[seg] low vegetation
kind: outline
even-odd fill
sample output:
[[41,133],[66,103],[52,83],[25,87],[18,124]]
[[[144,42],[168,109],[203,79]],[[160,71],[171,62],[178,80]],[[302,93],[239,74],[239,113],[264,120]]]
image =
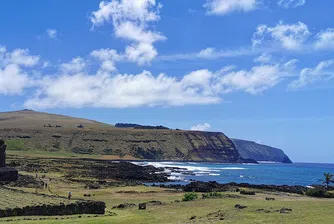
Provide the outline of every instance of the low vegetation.
[[215,198],[222,198],[224,195],[222,193],[214,192],[209,192],[211,193],[206,193],[202,194],[202,198],[204,199]]
[[193,201],[197,199],[198,198],[198,194],[193,192],[188,193],[184,194],[182,201]]
[[26,147],[25,148],[25,143],[24,139],[16,138],[12,138],[14,139],[9,139],[5,141],[5,143],[7,146],[7,150],[11,150],[18,151],[18,150],[20,151],[25,149]]

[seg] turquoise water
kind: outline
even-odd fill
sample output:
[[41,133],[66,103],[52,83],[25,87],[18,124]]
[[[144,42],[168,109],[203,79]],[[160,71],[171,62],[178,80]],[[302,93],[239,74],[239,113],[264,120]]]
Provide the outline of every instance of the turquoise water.
[[[165,171],[171,175],[170,179],[182,184],[191,181],[189,180],[210,181],[216,181],[220,183],[236,182],[239,183],[262,184],[287,185],[301,185],[306,186],[314,184],[321,184],[319,180],[323,178],[323,173],[334,173],[334,164],[319,164],[305,163],[283,164],[229,164],[207,163],[192,163],[170,162],[139,162],[138,165],[152,165],[158,167],[165,167]],[[171,167],[177,167],[182,168],[182,170],[176,172]]]

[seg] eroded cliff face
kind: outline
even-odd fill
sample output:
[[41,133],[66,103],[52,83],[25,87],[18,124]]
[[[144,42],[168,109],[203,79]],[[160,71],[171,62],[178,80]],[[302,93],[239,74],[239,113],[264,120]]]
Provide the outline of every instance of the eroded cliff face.
[[248,158],[253,159],[257,161],[263,161],[285,163],[292,163],[292,162],[288,156],[280,149],[279,149],[249,141],[237,139],[232,139],[239,153],[243,158],[248,159]]
[[5,139],[9,149],[23,150],[65,151],[80,154],[95,154],[116,159],[117,157],[131,159],[171,160],[192,161],[212,161],[230,163],[246,162],[241,157],[232,141],[222,133],[212,132],[181,131],[169,130],[150,130],[116,129],[102,130],[68,129],[44,127],[36,129],[32,128],[0,129],[0,138]]

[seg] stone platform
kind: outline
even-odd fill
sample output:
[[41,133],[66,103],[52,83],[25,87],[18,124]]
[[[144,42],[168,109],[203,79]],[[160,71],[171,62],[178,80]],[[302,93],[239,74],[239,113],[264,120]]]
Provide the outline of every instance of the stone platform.
[[0,181],[16,181],[18,178],[18,171],[16,169],[8,167],[0,167]]

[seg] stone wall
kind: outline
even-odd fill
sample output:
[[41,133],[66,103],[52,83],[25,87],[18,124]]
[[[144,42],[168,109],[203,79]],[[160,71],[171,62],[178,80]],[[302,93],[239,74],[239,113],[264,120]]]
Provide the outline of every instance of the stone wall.
[[11,208],[0,210],[0,218],[4,217],[19,216],[59,216],[63,215],[86,214],[104,214],[106,206],[104,202],[96,201],[81,201],[79,202],[73,203],[65,205],[66,204],[54,205],[50,205],[32,206],[28,206],[21,208]]

